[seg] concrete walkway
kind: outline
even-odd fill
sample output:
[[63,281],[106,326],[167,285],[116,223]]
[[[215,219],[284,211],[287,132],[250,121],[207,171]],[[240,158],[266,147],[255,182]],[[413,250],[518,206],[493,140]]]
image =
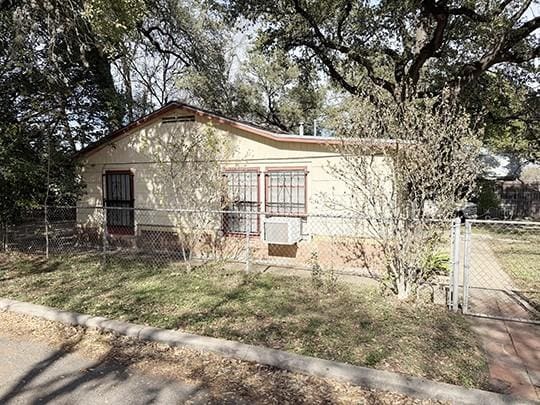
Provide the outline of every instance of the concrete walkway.
[[59,349],[40,343],[0,336],[0,404],[7,404],[122,404],[171,404],[184,403],[188,400],[192,403],[204,403],[205,392],[196,386],[134,372],[112,362],[90,360],[69,352],[69,348]]
[[[540,325],[478,317],[469,317],[472,327],[480,338],[487,357],[490,375],[490,382],[494,390],[533,400],[540,400]],[[508,317],[529,319],[531,314],[527,304],[513,291],[516,287],[493,250],[494,239],[489,235],[473,234],[470,267],[469,313],[483,314],[495,317]],[[463,272],[460,272],[459,284],[463,283]]]
[[490,382],[494,390],[532,400],[540,401],[540,326],[526,323],[480,318],[470,318],[473,329],[481,339],[484,350],[487,356],[490,375]]
[[[512,292],[514,288],[512,280],[504,270],[501,264],[490,246],[492,242],[492,238],[485,235],[473,235],[470,261],[469,294],[468,313],[484,314],[495,316],[503,316],[521,318],[527,318],[528,316],[526,312],[515,298]],[[460,284],[462,283],[463,272],[460,272]]]
[[[525,299],[515,292],[516,286],[493,250],[494,243],[498,243],[492,236],[473,234],[472,242],[469,283],[469,313],[484,314],[491,316],[524,319],[529,319],[536,312]],[[459,283],[463,283],[461,271]]]

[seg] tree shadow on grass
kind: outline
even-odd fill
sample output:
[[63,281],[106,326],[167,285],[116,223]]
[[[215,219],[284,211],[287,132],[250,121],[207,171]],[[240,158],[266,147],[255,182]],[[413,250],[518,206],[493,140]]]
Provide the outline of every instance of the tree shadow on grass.
[[58,261],[49,261],[43,257],[37,256],[38,257],[33,257],[17,263],[8,261],[0,263],[0,275],[3,272],[10,275],[0,278],[0,282],[12,280],[29,276],[42,274],[51,273],[59,269],[62,264]]
[[[189,331],[292,351],[303,354],[372,367],[389,369],[447,382],[477,386],[474,378],[484,372],[479,356],[474,351],[474,342],[467,335],[467,328],[459,325],[460,318],[449,313],[443,308],[435,310],[418,307],[381,304],[384,297],[358,299],[350,294],[339,300],[334,294],[310,293],[311,289],[299,287],[292,277],[279,283],[275,279],[242,277],[229,287],[220,289],[221,278],[203,286],[208,289],[190,312],[179,314],[168,307],[183,290],[168,292],[158,301],[154,295],[160,292],[148,291],[141,297],[122,283],[140,281],[160,275],[146,270],[144,265],[123,268],[119,262],[117,271],[122,273],[104,281],[97,278],[108,273],[99,271],[87,274],[89,284],[85,282],[73,284],[63,283],[61,289],[47,296],[45,304],[73,310],[138,322],[145,322],[153,326],[184,327]],[[113,296],[102,309],[94,304],[102,304],[109,293]],[[169,278],[157,288],[167,288]],[[96,286],[92,284],[92,277],[96,278]],[[381,308],[387,313],[381,315]]]
[[418,342],[415,348],[417,361],[416,365],[423,377],[438,381],[461,385],[471,388],[489,389],[487,362],[478,338],[470,328],[462,314],[449,314],[443,309],[429,312],[431,318],[426,333],[421,335],[426,337]]
[[299,295],[286,295],[278,304],[291,309],[288,313],[282,313],[279,309],[268,307],[273,305],[273,293],[257,295],[257,305],[244,310],[243,294],[250,286],[244,282],[232,290],[222,295],[218,302],[207,308],[199,308],[175,318],[177,326],[188,331],[284,350],[290,350],[296,353],[363,366],[378,368],[410,374],[445,382],[466,385],[470,387],[485,387],[487,371],[484,360],[472,333],[459,315],[451,314],[443,308],[411,304],[375,304],[371,302],[353,301],[346,297],[342,301],[329,299],[319,306],[316,300],[325,300],[326,294],[321,294],[319,298]]
[[210,306],[202,309],[195,313],[190,313],[177,317],[175,321],[177,327],[181,327],[187,324],[191,324],[204,321],[207,321],[224,316],[221,310],[223,306],[237,300],[242,296],[250,282],[247,278],[243,278],[240,284],[236,285],[233,289],[222,294],[218,301],[217,301]]

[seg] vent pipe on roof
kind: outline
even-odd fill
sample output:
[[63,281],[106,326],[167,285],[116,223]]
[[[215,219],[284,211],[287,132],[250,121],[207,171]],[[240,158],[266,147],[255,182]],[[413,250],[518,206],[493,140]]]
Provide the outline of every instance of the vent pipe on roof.
[[302,136],[304,135],[304,123],[302,120],[299,124],[299,135]]
[[313,121],[313,136],[317,136],[317,121],[315,118]]

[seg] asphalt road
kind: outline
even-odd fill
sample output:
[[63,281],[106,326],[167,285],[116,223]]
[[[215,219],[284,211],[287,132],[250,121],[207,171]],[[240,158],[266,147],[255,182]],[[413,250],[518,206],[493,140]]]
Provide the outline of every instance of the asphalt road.
[[90,360],[78,355],[54,348],[42,343],[31,342],[0,336],[0,404],[155,404],[200,403],[205,402],[205,392],[200,387],[131,371],[116,363]]

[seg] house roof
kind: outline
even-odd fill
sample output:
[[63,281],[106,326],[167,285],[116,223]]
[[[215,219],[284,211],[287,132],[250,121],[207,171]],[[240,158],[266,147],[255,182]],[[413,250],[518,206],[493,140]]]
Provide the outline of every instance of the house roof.
[[204,117],[219,124],[222,124],[243,130],[249,133],[279,142],[293,142],[311,144],[337,144],[341,142],[338,138],[333,138],[314,136],[303,136],[274,131],[267,129],[253,123],[232,118],[178,101],[173,101],[155,111],[140,118],[90,144],[76,153],[75,158],[83,157],[100,149],[108,143],[117,139],[123,135],[155,119],[163,116],[175,109],[182,109],[193,113],[198,116]]

